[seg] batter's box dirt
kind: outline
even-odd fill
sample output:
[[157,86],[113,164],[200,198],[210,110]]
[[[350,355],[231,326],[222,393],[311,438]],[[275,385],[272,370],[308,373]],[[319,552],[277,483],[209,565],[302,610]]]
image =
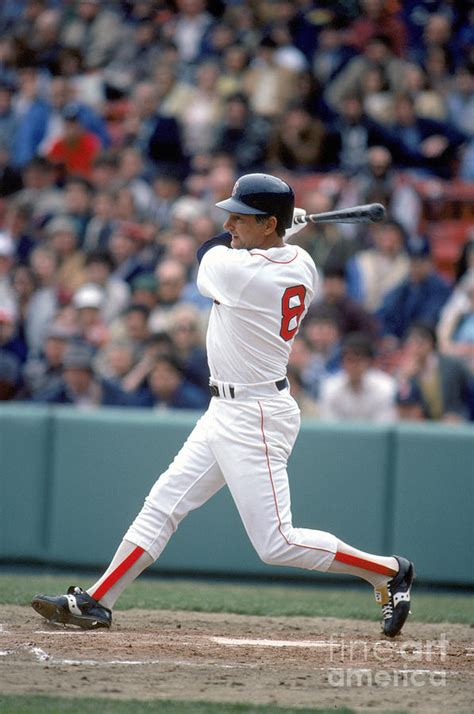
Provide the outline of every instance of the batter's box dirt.
[[362,709],[422,712],[469,712],[474,699],[473,682],[474,645],[472,636],[473,630],[461,625],[425,625],[408,622],[402,637],[390,641],[382,637],[378,623],[330,618],[272,618],[202,613],[133,610],[116,612],[112,630],[85,631],[49,625],[27,607],[0,606],[0,692],[4,694],[46,694],[79,697],[103,696],[109,698],[204,700],[228,702],[261,703],[299,707],[347,707]]

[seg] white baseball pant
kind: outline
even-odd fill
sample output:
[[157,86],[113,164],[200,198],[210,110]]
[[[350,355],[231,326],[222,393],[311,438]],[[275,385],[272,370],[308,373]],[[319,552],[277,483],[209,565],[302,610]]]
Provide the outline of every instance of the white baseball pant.
[[338,542],[335,536],[321,531],[293,527],[287,469],[287,463],[300,427],[300,415],[298,407],[287,389],[277,393],[274,383],[258,387],[235,389],[235,399],[229,398],[229,391],[223,384],[220,391],[228,398],[214,397],[207,411],[200,419],[170,466],[157,480],[146,499],[143,507],[125,535],[125,539],[143,548],[155,561],[159,557],[172,534],[186,515],[203,504],[221,488],[227,484],[250,540],[261,559],[270,564],[326,571],[333,561]]

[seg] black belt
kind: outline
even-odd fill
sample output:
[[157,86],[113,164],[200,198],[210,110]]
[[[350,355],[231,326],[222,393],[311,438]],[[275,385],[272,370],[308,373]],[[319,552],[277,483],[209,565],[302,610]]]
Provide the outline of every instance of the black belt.
[[[279,391],[281,391],[286,388],[287,388],[288,384],[286,377],[276,382],[275,381],[275,385]],[[218,385],[209,385],[209,390],[212,396],[217,397],[221,396]],[[231,399],[235,398],[235,387],[230,384],[228,388]]]

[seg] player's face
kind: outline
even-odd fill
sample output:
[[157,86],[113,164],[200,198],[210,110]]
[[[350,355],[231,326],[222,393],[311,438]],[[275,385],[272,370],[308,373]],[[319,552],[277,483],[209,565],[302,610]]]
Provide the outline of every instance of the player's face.
[[224,229],[230,233],[232,237],[231,247],[235,249],[249,249],[263,247],[268,240],[268,226],[266,221],[258,223],[255,215],[251,215],[236,213],[229,213],[227,218],[223,225]]

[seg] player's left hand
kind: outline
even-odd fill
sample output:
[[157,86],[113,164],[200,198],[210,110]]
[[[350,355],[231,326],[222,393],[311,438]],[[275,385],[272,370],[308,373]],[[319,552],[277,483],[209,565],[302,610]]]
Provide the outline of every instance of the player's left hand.
[[[285,231],[284,239],[285,243],[288,239],[288,238],[294,235],[303,229],[308,224],[302,223],[294,224],[292,222],[292,226]],[[293,222],[295,217],[305,215],[306,213],[305,209],[295,207],[293,213]]]

